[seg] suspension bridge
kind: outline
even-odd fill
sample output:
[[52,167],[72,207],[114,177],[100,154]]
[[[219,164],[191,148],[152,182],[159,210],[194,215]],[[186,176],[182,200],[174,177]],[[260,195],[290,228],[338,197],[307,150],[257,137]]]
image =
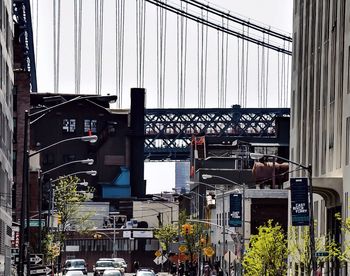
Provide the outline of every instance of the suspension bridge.
[[[130,85],[147,88],[147,96],[145,157],[186,156],[191,135],[201,133],[219,136],[256,137],[252,140],[270,137],[276,132],[276,116],[289,116],[290,85],[292,44],[291,35],[211,4],[195,0],[116,0],[112,1],[96,0],[56,0],[50,1],[28,0],[14,0],[14,12],[16,23],[23,31],[22,41],[25,55],[24,69],[30,71],[32,92],[72,93],[114,94],[118,96],[117,109],[127,108]],[[238,111],[232,109],[232,105],[243,107]]]

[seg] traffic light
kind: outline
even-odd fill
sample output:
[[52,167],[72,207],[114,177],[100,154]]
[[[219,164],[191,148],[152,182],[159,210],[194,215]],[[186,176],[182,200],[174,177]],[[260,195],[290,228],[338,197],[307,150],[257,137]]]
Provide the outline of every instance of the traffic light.
[[58,225],[62,224],[62,217],[59,213],[57,216],[57,223]]
[[193,234],[193,226],[189,224],[186,224],[182,225],[182,231],[183,235],[186,235]]

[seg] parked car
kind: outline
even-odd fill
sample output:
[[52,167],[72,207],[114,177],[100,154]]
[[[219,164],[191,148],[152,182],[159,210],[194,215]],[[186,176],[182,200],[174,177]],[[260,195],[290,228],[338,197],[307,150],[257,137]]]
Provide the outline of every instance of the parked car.
[[103,275],[104,271],[109,270],[115,270],[116,268],[114,261],[110,260],[101,260],[97,261],[94,267],[94,276],[99,276]]
[[136,276],[156,276],[156,275],[153,270],[154,269],[148,268],[142,268],[138,270],[137,269]]
[[113,261],[115,267],[119,269],[122,275],[123,276],[127,268],[127,265],[124,259],[122,258],[99,258],[99,261]]
[[83,276],[84,275],[82,271],[69,271],[64,275],[67,276]]
[[63,269],[63,275],[65,275],[70,271],[80,271],[84,274],[82,275],[87,275],[87,267],[86,263],[84,259],[69,259],[71,260],[66,260]]
[[121,272],[117,269],[113,270],[105,270],[103,274],[103,276],[122,276]]

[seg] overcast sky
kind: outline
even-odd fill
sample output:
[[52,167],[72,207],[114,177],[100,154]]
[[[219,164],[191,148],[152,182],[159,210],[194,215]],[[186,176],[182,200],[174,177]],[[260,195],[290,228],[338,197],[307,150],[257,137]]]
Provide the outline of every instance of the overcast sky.
[[[42,0],[31,0],[36,48],[38,86],[39,92],[53,92],[53,10],[52,1]],[[292,33],[292,0],[213,0],[212,3],[223,9],[281,30],[288,33]],[[74,93],[73,6],[74,0],[61,0],[62,9],[61,13],[60,74],[59,93]],[[83,0],[82,55],[82,77],[81,81],[82,93],[95,93],[95,54],[94,14],[95,0]],[[104,21],[102,94],[115,94],[115,35],[114,6],[115,0],[104,0]],[[126,25],[125,30],[124,85],[123,108],[129,108],[129,92],[131,87],[136,87],[135,8],[135,0],[125,0],[126,5],[125,20]],[[146,18],[145,87],[147,91],[147,108],[153,108],[157,106],[156,65],[156,23],[155,8],[148,3]],[[168,15],[166,61],[166,84],[165,107],[176,107],[176,26],[176,16]],[[146,163],[147,192],[151,193],[163,190],[170,190],[174,185],[174,163]],[[186,103],[186,107],[195,107],[197,103],[197,93],[196,52],[196,26],[193,22],[189,24],[188,59]],[[208,49],[209,54],[208,63],[208,92],[206,107],[217,107],[217,56],[216,41],[217,33],[210,29]],[[236,56],[235,47],[237,39],[232,37],[229,41],[230,47],[228,57],[228,94],[227,107],[237,103]],[[256,46],[252,45],[250,49],[248,84],[248,100],[247,107],[257,107],[256,89],[257,85],[257,63],[256,56],[253,52]],[[276,57],[271,53],[269,88],[270,99],[268,103],[269,107],[277,106],[276,93],[277,88],[276,73],[277,68]]]

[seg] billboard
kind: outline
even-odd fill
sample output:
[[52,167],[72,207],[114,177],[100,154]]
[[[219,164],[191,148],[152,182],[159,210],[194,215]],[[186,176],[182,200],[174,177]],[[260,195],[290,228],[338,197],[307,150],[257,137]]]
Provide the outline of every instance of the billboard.
[[291,202],[292,224],[294,226],[302,226],[309,225],[310,220],[309,216],[308,183],[308,178],[290,178],[291,194]]
[[230,227],[241,227],[242,225],[242,194],[234,193],[235,194],[230,194],[230,215],[228,223]]

